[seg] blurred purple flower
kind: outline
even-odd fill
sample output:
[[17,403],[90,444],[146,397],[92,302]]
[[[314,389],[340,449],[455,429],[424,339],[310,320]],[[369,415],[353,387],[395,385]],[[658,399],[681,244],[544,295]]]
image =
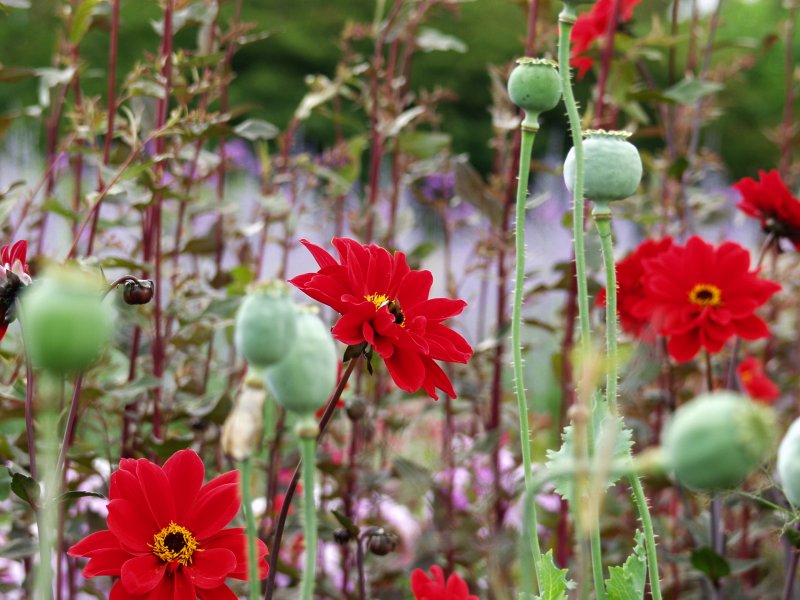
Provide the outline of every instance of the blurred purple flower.
[[420,186],[420,192],[424,198],[432,202],[436,200],[448,200],[454,196],[455,192],[455,174],[453,171],[433,173],[425,177]]

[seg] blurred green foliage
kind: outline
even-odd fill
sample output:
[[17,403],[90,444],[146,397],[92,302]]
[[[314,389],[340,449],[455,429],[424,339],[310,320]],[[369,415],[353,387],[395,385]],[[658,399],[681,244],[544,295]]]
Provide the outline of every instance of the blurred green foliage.
[[[316,73],[333,75],[340,52],[340,32],[348,22],[371,23],[376,8],[374,0],[244,0],[242,20],[254,22],[271,36],[239,50],[234,59],[235,81],[230,90],[231,106],[246,106],[249,116],[266,119],[283,128],[306,90],[304,76]],[[777,161],[777,149],[767,132],[779,124],[784,104],[783,43],[774,36],[781,33],[787,11],[779,3],[763,0],[725,2],[713,62],[732,62],[750,53],[756,64],[733,75],[720,95],[722,111],[715,123],[706,125],[705,142],[721,153],[733,176],[752,174],[756,168],[770,168]],[[439,8],[427,25],[462,39],[469,49],[463,54],[450,51],[418,54],[412,75],[414,89],[444,87],[453,90],[458,98],[442,107],[443,129],[453,135],[455,152],[467,152],[482,171],[491,167],[488,65],[507,64],[522,51],[526,22],[526,0],[477,0],[461,3],[458,16]],[[31,8],[0,13],[0,54],[4,67],[49,67],[61,24],[56,14],[61,0],[33,0]],[[120,45],[120,79],[145,52],[157,52],[159,41],[151,23],[159,18],[159,4],[153,0],[123,0]],[[86,66],[82,82],[89,94],[104,94],[108,36],[102,25],[89,32],[81,46],[81,56]],[[36,86],[33,80],[10,81],[0,77],[0,108],[2,112],[36,102]],[[657,18],[668,31],[669,0],[658,0],[640,5],[635,12],[634,35],[645,35]],[[332,138],[332,127],[325,118],[315,117],[306,122],[303,133],[312,144],[321,146]],[[666,48],[647,62],[662,87],[666,87]],[[546,0],[540,6],[539,23],[554,22],[560,3]],[[555,53],[553,30],[539,26],[540,43],[550,55]],[[176,45],[196,46],[197,28],[188,28],[178,34]],[[593,78],[591,74],[577,88],[577,98],[587,98]],[[230,17],[234,2],[228,1],[223,4],[223,19]],[[564,116],[557,111],[545,118],[561,125]],[[681,40],[678,65],[682,65],[687,39]],[[700,29],[700,44],[705,44],[706,27]],[[353,115],[355,121],[367,126],[361,115]],[[800,35],[794,53],[800,56]]]

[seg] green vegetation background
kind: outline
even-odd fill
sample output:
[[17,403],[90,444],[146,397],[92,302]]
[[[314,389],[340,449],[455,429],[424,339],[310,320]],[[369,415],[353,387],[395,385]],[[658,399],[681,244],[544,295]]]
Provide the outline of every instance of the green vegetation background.
[[[339,34],[347,21],[371,22],[375,8],[374,0],[244,0],[243,20],[257,23],[260,29],[272,32],[269,38],[239,50],[234,61],[236,80],[231,88],[231,105],[248,104],[250,114],[284,127],[305,90],[304,76],[315,73],[332,75],[339,56]],[[715,122],[706,126],[706,140],[713,140],[712,148],[721,152],[733,177],[752,175],[757,168],[772,168],[778,159],[775,145],[768,137],[768,130],[780,124],[784,99],[783,43],[770,44],[770,36],[781,33],[786,11],[774,0],[733,1],[725,2],[714,61],[729,61],[750,51],[756,58],[756,65],[730,79],[721,95],[722,112]],[[453,90],[459,99],[443,107],[444,121],[442,128],[453,135],[455,152],[467,152],[484,171],[491,162],[487,142],[490,136],[488,64],[503,64],[517,56],[525,34],[525,0],[476,0],[462,3],[459,17],[439,9],[428,25],[464,40],[468,47],[467,53],[435,52],[418,56],[413,73],[414,87],[444,86]],[[7,67],[49,67],[61,24],[55,12],[63,2],[56,0],[33,0],[30,10],[11,10],[0,18],[0,63]],[[120,74],[124,74],[145,51],[157,52],[158,39],[150,23],[159,18],[158,3],[153,0],[123,0],[120,46]],[[108,39],[107,32],[99,29],[89,32],[80,50],[87,67],[82,83],[90,94],[103,95]],[[0,111],[4,112],[36,102],[36,84],[32,81],[7,82],[0,76]],[[666,21],[670,0],[647,0],[636,9],[634,34],[646,34],[655,15]],[[322,119],[312,119],[303,131],[310,143],[322,145],[331,135],[330,125]],[[561,3],[543,0],[540,19],[554,19]],[[193,48],[196,29],[181,32],[177,42]],[[585,98],[592,80],[592,74],[578,88],[578,98]],[[650,68],[657,74],[664,74],[666,60],[650,62]],[[800,54],[800,39],[795,39],[795,55]],[[549,118],[557,121],[563,117],[557,114]],[[229,13],[232,1],[223,8]]]

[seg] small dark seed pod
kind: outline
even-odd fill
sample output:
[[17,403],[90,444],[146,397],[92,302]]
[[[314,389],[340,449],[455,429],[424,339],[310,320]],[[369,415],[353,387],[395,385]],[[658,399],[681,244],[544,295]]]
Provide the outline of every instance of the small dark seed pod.
[[357,421],[363,418],[367,411],[367,403],[361,398],[356,397],[347,402],[346,407],[346,412],[350,421]]
[[396,535],[380,530],[383,532],[370,536],[368,543],[368,550],[373,554],[380,556],[384,556],[394,551],[396,548],[398,541]]
[[126,280],[123,285],[123,292],[122,296],[125,303],[129,305],[141,305],[149,303],[152,299],[154,295],[154,282],[151,280]]
[[353,538],[351,532],[347,528],[342,527],[336,528],[333,532],[333,537],[335,542],[339,545],[343,546],[348,544]]

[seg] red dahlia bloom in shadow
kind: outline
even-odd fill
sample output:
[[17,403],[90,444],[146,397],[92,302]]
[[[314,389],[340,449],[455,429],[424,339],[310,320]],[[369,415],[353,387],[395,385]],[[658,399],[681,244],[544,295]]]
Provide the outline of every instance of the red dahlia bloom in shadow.
[[413,571],[411,577],[411,587],[415,600],[478,600],[477,596],[470,594],[467,584],[455,573],[451,574],[445,582],[443,570],[438,565],[434,565],[430,567],[431,578],[421,568]]
[[754,312],[782,287],[777,282],[758,278],[759,271],[750,271],[750,253],[735,242],[725,242],[717,247],[694,235],[685,246],[674,245],[654,258],[644,260],[644,284],[646,296],[633,310],[640,319],[651,319],[656,332],[668,337],[668,352],[676,361],[683,362],[690,360],[703,348],[712,353],[718,352],[729,338],[736,336],[749,340],[769,337],[769,328]]
[[19,240],[13,246],[5,245],[0,249],[0,341],[4,337],[8,327],[15,317],[15,308],[16,300],[20,291],[32,282],[26,258],[28,243],[24,240]]
[[754,357],[748,356],[740,362],[737,368],[737,373],[741,384],[748,396],[755,400],[768,404],[772,404],[780,395],[780,391],[777,385],[764,373],[762,363]]
[[[571,56],[570,65],[578,70],[577,76],[580,80],[591,67],[594,62],[592,58],[581,55],[589,49],[596,39],[603,38],[612,16],[613,6],[613,0],[598,0],[588,12],[579,15],[573,27],[570,38],[571,42]],[[631,20],[635,8],[642,0],[622,0],[620,6],[619,21],[624,23]]]
[[[639,304],[644,301],[645,291],[643,278],[644,272],[643,261],[661,254],[672,246],[672,239],[668,237],[661,240],[645,240],[630,254],[616,264],[617,286],[617,310],[623,330],[633,336],[646,342],[651,343],[655,341],[656,335],[649,318],[641,318],[637,313]],[[606,289],[602,289],[596,299],[596,305],[604,307],[606,303]]]
[[740,210],[749,216],[759,220],[764,231],[789,240],[793,243],[796,249],[800,250],[800,199],[793,196],[784,183],[779,172],[775,170],[767,172],[759,169],[759,181],[746,177],[732,185],[741,195],[741,201],[736,205]]
[[410,393],[423,389],[435,400],[437,388],[454,398],[456,394],[448,377],[435,361],[466,363],[474,351],[463,337],[442,322],[461,313],[466,304],[463,300],[428,297],[434,279],[428,270],[411,270],[402,252],[391,253],[375,244],[364,245],[348,238],[336,238],[332,242],[339,255],[339,261],[322,248],[305,240],[301,241],[312,254],[320,267],[318,271],[297,276],[289,281],[312,298],[331,307],[342,315],[332,330],[334,337],[345,344],[352,346],[367,342],[382,359],[398,388]]
[[[107,576],[120,577],[111,590],[110,600],[174,599],[179,600],[236,600],[236,596],[225,583],[226,578],[247,579],[246,537],[242,528],[225,528],[240,510],[239,471],[230,471],[203,485],[204,467],[199,455],[188,449],[177,452],[161,467],[145,459],[121,459],[119,469],[111,475],[107,522],[109,529],[91,534],[70,548],[67,554],[90,559],[83,571],[84,577]],[[268,553],[265,544],[258,540],[260,578],[266,577],[268,569],[265,558]]]

